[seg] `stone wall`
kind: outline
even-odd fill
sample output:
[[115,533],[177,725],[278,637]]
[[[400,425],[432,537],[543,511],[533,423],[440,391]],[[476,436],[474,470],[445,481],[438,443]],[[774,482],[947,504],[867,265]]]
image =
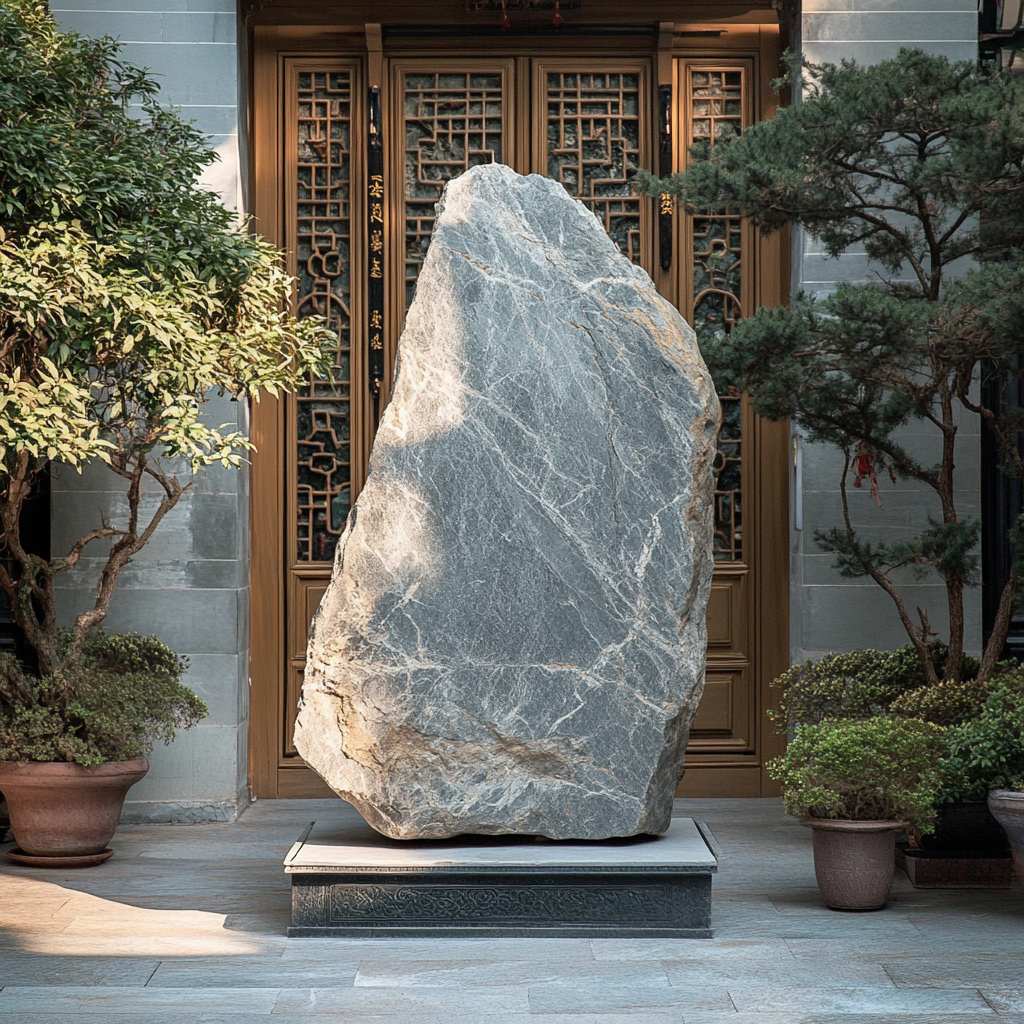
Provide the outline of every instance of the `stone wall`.
[[[153,748],[150,774],[130,791],[124,814],[134,820],[232,820],[247,800],[248,668],[248,474],[216,467],[203,471],[139,557],[123,571],[106,624],[111,629],[154,634],[191,660],[187,682],[208,704],[211,716],[167,746]],[[123,59],[151,69],[162,86],[161,101],[173,104],[209,136],[221,159],[204,174],[204,183],[221,193],[228,208],[240,208],[237,18],[232,0],[56,0],[51,9],[61,28],[92,36],[111,35],[123,41]],[[100,464],[79,475],[63,466],[52,472],[52,551],[56,555],[99,522],[104,513],[115,520],[126,504],[122,482]],[[80,567],[63,579],[59,600],[65,621],[91,603],[102,553],[94,543]],[[246,405],[215,398],[207,408],[211,421],[247,427]]]
[[[892,602],[871,580],[844,580],[831,567],[832,556],[820,552],[812,539],[814,530],[842,524],[838,485],[842,458],[831,446],[801,444],[798,438],[799,475],[794,471],[792,511],[791,580],[791,649],[793,661],[859,647],[892,649],[908,642]],[[799,20],[803,52],[814,63],[837,63],[847,57],[866,65],[895,57],[901,46],[916,47],[957,60],[977,60],[977,6],[974,0],[804,0]],[[886,478],[880,485],[883,508],[878,508],[866,489],[850,490],[853,524],[867,537],[883,535],[890,539],[916,534],[938,507],[930,488],[902,479],[894,488]],[[851,250],[836,260],[826,259],[821,244],[801,232],[795,232],[792,269],[794,289],[824,296],[840,281],[870,281],[876,270],[861,252]],[[958,437],[958,511],[965,516],[980,516],[980,441],[977,417],[963,416]],[[909,573],[898,582],[910,608],[926,605],[934,628],[943,632],[946,607],[944,587],[935,575],[918,584]],[[966,642],[968,650],[979,652],[982,641],[980,589],[968,592],[966,606]],[[939,460],[938,432],[928,424],[914,424],[901,435],[910,450],[934,452],[933,461]]]

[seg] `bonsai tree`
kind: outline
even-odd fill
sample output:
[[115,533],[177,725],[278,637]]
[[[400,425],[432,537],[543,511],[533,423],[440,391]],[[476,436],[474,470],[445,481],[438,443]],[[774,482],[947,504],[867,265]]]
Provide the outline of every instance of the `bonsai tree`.
[[[322,347],[327,330],[314,319],[298,321],[285,312],[291,286],[274,248],[238,229],[213,193],[196,187],[197,174],[215,157],[198,131],[156,102],[157,86],[148,74],[119,60],[116,42],[58,32],[44,2],[10,0],[0,6],[0,552],[0,584],[26,637],[37,653],[40,677],[70,688],[75,674],[68,669],[86,654],[87,634],[106,617],[120,571],[140,552],[192,484],[189,472],[215,463],[238,468],[252,445],[242,432],[208,422],[203,405],[212,390],[244,400],[293,388],[313,373],[327,373]],[[48,560],[26,550],[21,541],[21,515],[27,499],[52,462],[80,470],[89,460],[100,460],[124,482],[128,512],[122,521],[105,520]],[[90,543],[111,541],[97,581],[94,604],[75,618],[67,638],[59,631],[54,581],[77,564]],[[43,691],[5,670],[4,697],[38,704]],[[156,487],[156,508],[143,510],[144,484]],[[162,666],[163,675],[176,680],[181,671]]]
[[[814,536],[844,577],[869,577],[891,597],[921,664],[925,684],[940,682],[935,630],[924,607],[914,616],[896,582],[899,569],[940,575],[948,597],[949,627],[943,660],[945,679],[957,682],[964,673],[964,591],[978,582],[979,521],[958,508],[953,472],[957,460],[958,410],[979,415],[995,439],[1004,473],[1020,476],[1024,467],[1019,446],[1024,414],[1014,398],[1024,383],[1024,262],[1017,247],[1024,245],[1024,84],[1004,72],[903,49],[896,59],[866,68],[854,64],[811,66],[791,57],[789,83],[802,79],[803,101],[742,132],[693,149],[688,170],[663,181],[641,173],[640,186],[652,194],[671,193],[690,211],[739,211],[765,232],[801,224],[836,258],[853,246],[863,249],[879,270],[869,283],[842,284],[824,300],[799,294],[788,308],[763,308],[728,332],[703,332],[705,356],[719,384],[748,392],[757,413],[774,420],[791,417],[810,440],[833,443],[844,453],[840,483],[844,523]],[[934,514],[916,538],[894,542],[866,540],[852,525],[847,484],[867,484],[878,501],[878,476],[886,473],[925,484],[935,496]],[[994,672],[1024,576],[1019,556],[1003,589],[992,633],[977,671],[983,682]],[[914,420],[933,424],[941,453],[935,465],[900,441],[899,428]],[[1022,523],[1015,524],[1013,539],[1019,553]]]

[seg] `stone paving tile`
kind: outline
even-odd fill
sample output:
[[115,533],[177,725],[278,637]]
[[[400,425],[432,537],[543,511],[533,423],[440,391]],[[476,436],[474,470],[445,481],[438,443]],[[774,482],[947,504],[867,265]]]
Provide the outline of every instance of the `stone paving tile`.
[[[684,1024],[683,1015],[678,1011],[641,1011],[640,1015],[629,1013],[547,1013],[541,1014],[508,1012],[459,1014],[454,1016],[446,1012],[438,1013],[403,1010],[396,1013],[374,1011],[369,1014],[360,1009],[348,1009],[341,1007],[331,1010],[329,1015],[319,1018],[330,1024],[439,1024],[450,1024],[453,1019],[463,1024]],[[316,1015],[274,1014],[265,1020],[268,1024],[316,1024]],[[212,1014],[200,1016],[198,1024],[239,1024],[238,1018]],[[993,1018],[994,1024],[1004,1024],[1003,1018]],[[876,1017],[871,1024],[885,1024]],[[89,1024],[96,1024],[92,1017],[86,1019]],[[191,1024],[191,1018],[186,1018],[181,1022]],[[150,1017],[139,1019],[150,1024]],[[113,1024],[124,1024],[122,1018]],[[167,1024],[179,1024],[175,1019]],[[62,1019],[59,1024],[70,1024]]]
[[697,959],[702,961],[713,958],[717,961],[725,959],[769,958],[792,959],[792,953],[782,940],[732,940],[717,938],[712,940],[672,939],[592,939],[590,943],[594,958],[599,961]]
[[282,990],[273,1008],[276,1023],[278,1015],[310,1016],[347,1014],[371,1019],[376,1015],[405,1016],[408,1021],[418,1021],[431,1014],[447,1017],[466,1017],[477,1020],[490,1015],[529,1012],[527,990],[524,986],[506,987],[473,988],[380,988],[318,989],[314,988]]
[[951,1013],[923,1011],[910,1013],[786,1013],[735,1012],[730,1014],[720,1013],[683,1013],[683,1024],[980,1024],[985,1021],[991,1024],[1024,1024],[1024,1014],[1004,1016],[985,1013]]
[[[1000,1015],[1002,1021],[1002,1014],[1019,1013],[1024,1014],[1024,988],[993,988],[983,987],[980,992],[986,1000]],[[1017,978],[1021,977],[1020,971]]]
[[1024,906],[1017,916],[1004,915],[994,915],[978,918],[974,918],[967,915],[935,915],[928,918],[913,917],[909,920],[924,938],[946,937],[955,934],[964,942],[970,943],[1019,940],[1024,931]]
[[950,1013],[994,1015],[993,1009],[977,991],[970,989],[900,989],[893,987],[799,987],[779,986],[763,987],[729,986],[729,993],[737,1010],[741,1012],[788,1012],[845,1014],[849,1013],[890,1014]]
[[256,957],[241,956],[222,958],[204,958],[163,961],[147,983],[148,988],[247,988],[257,984],[261,988],[277,989],[314,987],[323,988],[351,988],[356,977],[358,966],[358,960],[339,956],[334,961],[311,964],[298,961],[283,962],[280,956]]
[[882,966],[898,987],[927,988],[999,988],[1024,980],[1024,933],[1021,934],[1016,953],[948,953],[940,957],[916,957],[886,958],[882,960]]
[[144,986],[161,964],[156,958],[108,957],[55,957],[9,950],[0,957],[0,986],[54,986],[59,985],[82,986],[104,985],[109,986]]
[[189,991],[140,987],[11,986],[0,989],[0,1020],[7,1021],[10,1014],[29,1012],[72,1015],[101,1013],[138,1015],[143,1020],[148,1011],[179,1012],[209,1012],[215,1010],[222,1014],[270,1015],[279,995],[279,990],[252,988],[246,990],[207,988]]
[[[123,1012],[115,1013],[100,1012],[94,1013],[77,1008],[73,1015],[66,1013],[34,1012],[20,1013],[5,1013],[2,1019],[4,1024],[76,1024],[81,1021],[91,1024],[129,1024],[133,1019],[146,1024],[199,1024],[203,1017],[202,1011],[198,1010],[186,1013],[153,1013],[132,1011],[133,1016]],[[240,1018],[236,1015],[219,1017],[219,1023],[241,1024]],[[272,1024],[283,1024],[275,1019]]]
[[466,961],[527,960],[545,963],[592,960],[590,939],[527,938],[448,938],[442,939],[405,937],[400,939],[384,938],[362,939],[305,938],[288,940],[282,956],[283,960],[319,960],[354,955],[367,960],[397,960],[436,961],[441,950],[448,961]]
[[[675,987],[688,988],[705,985],[730,987],[735,984],[752,984],[780,987],[816,987],[836,976],[838,970],[830,972],[828,964],[803,961],[791,957],[788,961],[735,960],[702,964],[665,961],[665,967],[671,984]],[[885,988],[893,987],[891,979],[881,964],[851,962],[842,966],[841,975],[843,983],[860,986]]]
[[471,987],[523,985],[543,983],[569,985],[605,984],[667,987],[669,983],[665,968],[656,961],[650,964],[624,963],[596,963],[592,961],[534,961],[515,958],[490,962],[441,960],[425,961],[367,959],[361,962],[355,981],[356,987],[400,988],[411,987]]
[[619,1011],[641,1011],[636,1018],[645,1020],[648,1010],[678,1009],[681,1013],[703,1011],[734,1011],[734,1005],[726,989],[701,986],[697,990],[591,983],[584,986],[548,985],[541,984],[529,986],[529,1008],[536,1014],[605,1013]]
[[918,958],[946,958],[956,954],[987,956],[1003,956],[1009,951],[1024,949],[1024,927],[1017,930],[1015,936],[965,937],[952,926],[949,931],[926,936],[920,934],[911,942],[902,933],[891,936],[880,934],[871,937],[869,942],[844,939],[823,943],[820,938],[785,938],[786,944],[798,959],[820,960],[824,958],[841,964],[861,960],[878,963]]
[[[844,920],[836,914],[830,916],[799,918],[794,916],[788,920],[780,923],[776,929],[765,928],[783,941],[805,940],[817,943],[820,949],[823,942],[854,942],[865,948],[871,948],[876,941],[887,942],[899,942],[904,949],[913,948],[922,938],[922,933],[910,923],[895,916],[887,916],[884,921],[868,922],[861,920]],[[716,929],[716,936],[722,936],[724,929]]]

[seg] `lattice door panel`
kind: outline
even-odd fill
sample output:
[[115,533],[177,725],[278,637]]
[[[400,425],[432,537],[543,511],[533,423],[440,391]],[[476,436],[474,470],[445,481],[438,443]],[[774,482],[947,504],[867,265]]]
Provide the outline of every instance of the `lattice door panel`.
[[[749,493],[750,465],[746,460],[755,423],[747,402],[734,392],[721,392],[722,420],[715,463],[714,534],[715,576],[708,616],[709,640],[706,692],[693,726],[690,752],[712,760],[753,754],[756,744],[756,706],[753,672],[754,593],[750,576],[753,530],[744,530],[744,495]],[[753,307],[752,231],[739,215],[728,213],[715,215],[685,215],[681,237],[680,283],[681,311],[690,320],[703,346],[726,334]],[[690,146],[718,147],[737,135],[752,120],[751,65],[743,61],[709,62],[677,61],[678,164],[685,167]]]
[[295,306],[298,314],[325,316],[338,337],[333,360],[333,381],[311,380],[296,396],[292,415],[293,513],[294,540],[291,558],[298,564],[331,563],[353,499],[353,406],[353,232],[355,219],[353,177],[354,117],[363,100],[353,67],[299,66],[291,68],[289,103],[293,116],[289,121],[288,156],[293,162],[286,202],[288,249],[295,263],[292,271],[297,279]]
[[435,218],[435,206],[447,181],[480,164],[501,162],[515,167],[513,61],[460,60],[396,62],[392,69],[393,119],[392,147],[397,206],[393,205],[397,250],[404,253],[404,290],[400,314],[407,310],[415,293],[415,284],[427,250]]
[[634,195],[631,180],[639,168],[652,166],[650,69],[647,62],[572,61],[534,61],[533,170],[556,180],[594,212],[622,253],[651,272],[653,266],[651,201]]
[[298,759],[291,741],[309,623],[328,580],[337,544],[364,473],[367,446],[364,342],[361,315],[366,269],[360,256],[364,199],[362,186],[365,90],[360,63],[327,58],[298,58],[288,61],[285,81],[284,234],[291,272],[297,280],[294,303],[297,314],[325,316],[336,335],[331,380],[312,379],[285,403],[286,558],[285,604],[286,682],[282,693],[280,758],[283,765]]

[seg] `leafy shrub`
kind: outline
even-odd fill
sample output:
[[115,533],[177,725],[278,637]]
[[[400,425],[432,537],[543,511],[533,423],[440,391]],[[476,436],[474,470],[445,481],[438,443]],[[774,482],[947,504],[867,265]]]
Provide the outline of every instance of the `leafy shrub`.
[[[206,402],[215,394],[246,400],[303,387],[310,377],[330,377],[337,330],[318,317],[295,318],[288,310],[292,288],[276,248],[250,234],[209,188],[196,187],[198,174],[217,157],[206,136],[157,101],[160,86],[147,71],[120,60],[120,43],[60,31],[42,0],[1,0],[0,9],[0,498],[0,589],[39,662],[41,675],[63,678],[66,659],[80,660],[89,631],[104,620],[120,574],[196,482],[188,477],[205,465],[242,466],[255,445],[244,431],[211,419]],[[85,523],[66,548],[48,560],[26,551],[19,541],[25,499],[56,463],[78,471],[91,462],[106,463],[124,486],[124,514]],[[60,573],[86,571],[93,566],[95,599],[75,614],[73,643],[64,650],[58,634]],[[100,539],[108,543],[103,557],[90,557]]]
[[944,780],[938,764],[946,748],[946,730],[933,724],[912,719],[873,717],[861,719],[825,720],[817,724],[800,724],[785,754],[768,762],[769,775],[781,783],[788,813],[802,817],[857,820],[899,820],[923,832],[931,832],[936,815],[935,802]]
[[994,685],[979,715],[952,728],[949,733],[948,743],[949,751],[944,764],[946,778],[943,796],[947,801],[967,801],[984,800],[989,789],[998,788],[1024,791],[1024,666],[1013,668],[994,678]]
[[189,663],[154,637],[131,634],[107,635],[100,631],[89,636],[80,658],[69,661],[59,676],[28,678],[13,655],[0,655],[0,761],[65,761],[87,766],[106,762],[128,760],[150,751],[155,740],[172,741],[176,729],[187,729],[207,715],[206,704],[180,682]]
[[[887,714],[894,702],[904,694],[924,687],[925,679],[916,649],[909,645],[893,652],[884,652],[868,649],[839,654],[829,654],[816,661],[808,661],[795,665],[777,679],[772,685],[782,688],[779,710],[768,710],[768,717],[780,726],[780,731],[792,732],[798,724],[816,724],[827,718],[864,718]],[[973,658],[965,655],[965,672],[976,674],[978,664]],[[945,648],[937,647],[933,654],[940,667],[945,659]]]
[[914,718],[947,726],[959,725],[980,715],[987,699],[995,687],[994,681],[980,682],[974,678],[958,682],[944,680],[933,686],[925,686],[901,695],[890,705],[890,713],[901,717]]

